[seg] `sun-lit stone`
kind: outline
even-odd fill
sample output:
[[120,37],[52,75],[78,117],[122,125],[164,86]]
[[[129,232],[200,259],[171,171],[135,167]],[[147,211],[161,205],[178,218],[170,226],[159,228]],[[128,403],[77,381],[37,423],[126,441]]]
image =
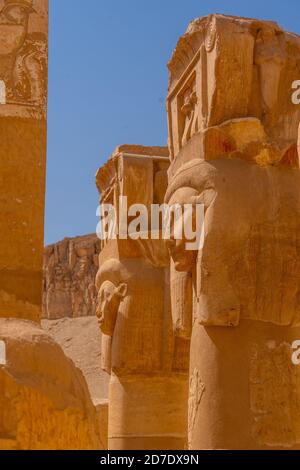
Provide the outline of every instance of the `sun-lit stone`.
[[[39,325],[42,310],[44,218],[46,143],[48,17],[48,0],[0,0],[0,314],[0,449],[36,450],[101,449],[107,448],[107,403],[92,403],[84,376],[53,339]],[[85,265],[81,262],[83,278]]]
[[42,293],[42,271],[45,179],[46,145],[47,64],[48,32],[48,0],[0,0],[0,70],[1,90],[0,119],[0,228],[0,317],[11,317],[22,318],[38,321],[41,313]]
[[[97,313],[101,330],[104,336],[102,340],[102,367],[110,373],[108,438],[109,449],[122,450],[182,449],[186,446],[187,430],[187,377],[189,340],[175,337],[172,326],[170,302],[169,273],[169,260],[165,245],[159,240],[152,240],[149,232],[149,240],[117,239],[103,240],[99,258],[99,269],[96,281],[98,292]],[[118,220],[120,216],[119,196],[128,197],[128,208],[133,204],[143,204],[150,210],[153,203],[162,204],[167,184],[168,152],[166,148],[131,146],[123,146],[118,148],[107,163],[97,173],[97,185],[101,194],[101,204],[116,204]]]
[[186,288],[172,291],[172,305],[192,303],[193,315],[187,317],[191,323],[179,322],[181,311],[173,317],[191,339],[189,409],[189,449],[295,449],[300,447],[299,417],[300,401],[300,369],[292,364],[292,343],[300,334],[300,253],[299,249],[300,191],[300,175],[297,148],[300,108],[292,102],[292,83],[299,78],[300,38],[294,34],[284,32],[276,23],[221,15],[212,15],[194,21],[179,41],[169,65],[170,81],[168,100],[169,134],[171,161],[166,201],[170,204],[201,203],[205,208],[205,236],[203,248],[191,255],[182,243],[170,242],[169,247],[172,260],[171,287],[181,275],[186,281]]

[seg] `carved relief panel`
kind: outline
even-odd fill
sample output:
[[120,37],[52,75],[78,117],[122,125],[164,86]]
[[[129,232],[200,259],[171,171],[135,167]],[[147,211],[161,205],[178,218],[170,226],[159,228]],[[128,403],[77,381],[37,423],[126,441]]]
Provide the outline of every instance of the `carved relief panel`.
[[[165,148],[153,148],[153,155],[144,155],[145,147],[124,145],[116,150],[111,158],[98,172],[96,176],[96,183],[101,195],[100,200],[100,205],[110,205],[114,207],[115,225],[116,238],[120,243],[125,251],[126,256],[131,253],[136,251],[135,245],[131,241],[126,235],[126,231],[131,219],[127,215],[131,206],[139,204],[143,205],[151,212],[151,203],[162,204],[167,185],[167,169],[169,165],[169,159]],[[106,246],[108,240],[101,240],[101,250]],[[127,242],[122,244],[122,239]],[[120,199],[127,198],[126,201]]]
[[[169,65],[170,81],[168,100],[169,130],[169,143],[172,160],[196,133],[205,133],[206,129],[214,128],[234,119],[257,118],[261,123],[267,135],[265,145],[271,139],[276,139],[282,155],[289,150],[296,152],[297,133],[300,116],[300,109],[291,102],[292,83],[299,78],[300,39],[295,35],[283,31],[276,23],[221,15],[214,15],[197,19],[191,24],[186,33],[179,41]],[[206,158],[206,151],[202,150],[201,158]],[[193,117],[198,114],[198,119]]]
[[21,117],[45,117],[47,98],[47,19],[48,12],[47,3],[37,0],[0,0],[0,79],[4,85],[6,98],[5,103],[0,109],[1,115],[15,115],[16,106]]
[[204,75],[201,70],[202,63],[201,58],[201,53],[198,52],[192,63],[173,92],[169,95],[168,99],[170,142],[170,147],[172,150],[172,154],[177,154],[180,150],[203,126],[205,113],[202,107],[206,104],[201,91],[201,81]]
[[[195,21],[194,29],[188,31],[179,42],[169,66],[171,74],[171,82],[168,100],[170,143],[171,152],[172,156],[176,155],[194,134],[211,126],[217,125],[229,119],[240,116],[247,116],[248,109],[251,93],[254,38],[244,29],[240,25],[226,21],[222,15],[216,15]],[[190,51],[194,51],[194,56],[189,60]]]

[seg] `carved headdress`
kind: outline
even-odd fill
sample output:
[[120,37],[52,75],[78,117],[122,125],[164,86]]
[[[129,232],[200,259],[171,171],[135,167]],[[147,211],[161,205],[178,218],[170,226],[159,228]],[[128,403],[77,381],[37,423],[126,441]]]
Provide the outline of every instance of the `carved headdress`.
[[4,3],[4,10],[9,7],[12,6],[21,6],[27,9],[31,12],[35,12],[35,10],[33,8],[33,0],[5,0]]
[[171,176],[189,160],[196,158],[211,160],[217,158],[241,158],[260,165],[284,165],[298,167],[297,146],[298,125],[300,120],[300,108],[293,105],[291,98],[291,88],[293,80],[297,80],[300,54],[300,39],[297,35],[286,33],[275,22],[227,16],[218,14],[193,21],[187,31],[179,41],[169,64],[170,78],[168,101],[169,131],[169,144],[172,163]]

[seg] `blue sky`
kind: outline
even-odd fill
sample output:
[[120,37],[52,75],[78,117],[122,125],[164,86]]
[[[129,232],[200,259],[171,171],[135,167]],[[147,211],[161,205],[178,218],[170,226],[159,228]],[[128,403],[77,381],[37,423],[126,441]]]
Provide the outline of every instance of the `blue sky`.
[[248,3],[237,0],[150,0],[50,0],[49,103],[45,243],[49,244],[66,237],[92,233],[97,225],[96,212],[98,197],[94,182],[97,168],[103,164],[117,145],[128,143],[151,145],[167,145],[167,126],[165,106],[168,78],[166,65],[180,35],[184,33],[189,22],[194,18],[212,13],[220,13],[276,20],[287,30],[300,33],[299,4],[296,0],[276,1],[253,0]]

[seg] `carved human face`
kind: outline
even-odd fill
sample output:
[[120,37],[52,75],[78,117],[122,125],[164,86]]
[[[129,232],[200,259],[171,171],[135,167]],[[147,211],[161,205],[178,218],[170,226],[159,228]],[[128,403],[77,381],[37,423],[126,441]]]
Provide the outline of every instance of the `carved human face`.
[[[178,205],[182,207],[182,214],[185,205],[188,204],[193,208],[188,221],[194,232],[201,230],[201,226],[198,225],[199,221],[197,218],[197,211],[196,207],[198,204],[203,206],[205,211],[209,206],[215,197],[215,191],[211,188],[204,185],[202,181],[199,181],[199,189],[188,187],[185,186],[176,190],[172,195],[169,201],[169,205],[172,206]],[[171,239],[166,242],[169,250],[170,255],[174,263],[176,271],[183,272],[192,272],[196,261],[198,250],[190,250],[186,247],[192,242],[185,237],[184,235],[182,239],[176,239],[174,235],[174,230],[172,226]],[[184,234],[183,217],[179,228]],[[192,168],[190,172],[194,172]]]
[[9,24],[20,25],[26,25],[28,20],[29,14],[29,10],[26,6],[19,5],[15,4],[17,5],[9,5],[2,11],[1,16],[1,23],[5,22]]
[[[237,326],[240,317],[255,319],[262,318],[285,322],[299,321],[298,293],[299,289],[299,269],[297,248],[298,244],[300,204],[300,172],[272,167],[260,167],[238,159],[221,159],[203,163],[191,162],[181,169],[174,178],[168,190],[168,204],[189,198],[188,185],[196,190],[198,194],[197,199],[205,201],[205,230],[204,245],[197,260],[196,287],[197,302],[196,307],[198,318],[202,325]],[[186,268],[189,255],[184,248],[175,246],[171,254],[176,266]],[[292,275],[286,276],[286,265]]]
[[[186,250],[186,245],[188,241],[184,236],[183,225],[183,216],[175,223],[181,225],[177,227],[183,234],[182,240],[175,237],[174,224],[174,220],[172,220],[171,229],[171,236],[169,240],[167,240],[167,245],[169,253],[174,263],[176,271],[183,272],[187,272],[192,271],[196,258],[198,252]],[[193,204],[194,199],[197,195],[197,191],[190,188],[181,188],[176,191],[169,202],[170,206],[177,205],[182,208],[182,212],[183,214],[184,204]],[[190,220],[189,223],[193,223]]]
[[96,310],[96,314],[98,318],[98,322],[102,332],[107,335],[112,336],[114,329],[120,303],[125,296],[127,292],[127,286],[123,284],[116,286],[110,281],[105,281],[101,286],[98,293],[97,303]]
[[21,5],[13,5],[13,4],[5,7],[0,13],[0,56],[15,54],[18,50],[23,44],[26,36],[29,13],[29,9]]

